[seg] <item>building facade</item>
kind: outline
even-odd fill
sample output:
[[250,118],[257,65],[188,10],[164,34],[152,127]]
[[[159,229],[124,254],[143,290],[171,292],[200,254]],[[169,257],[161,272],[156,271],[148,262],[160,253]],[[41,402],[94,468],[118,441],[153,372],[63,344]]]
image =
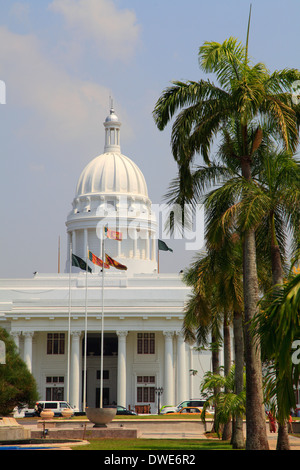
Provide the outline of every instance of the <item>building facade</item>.
[[[117,404],[123,406],[150,405],[152,412],[157,412],[157,391],[162,386],[161,404],[174,405],[185,399],[200,397],[199,386],[203,373],[211,369],[211,357],[209,353],[200,353],[183,341],[182,326],[185,302],[190,290],[182,281],[180,274],[160,274],[157,270],[157,224],[143,174],[133,161],[121,153],[120,140],[121,123],[112,108],[104,123],[105,133],[104,153],[93,159],[82,172],[79,178],[71,210],[66,220],[68,253],[64,274],[37,274],[31,279],[0,279],[0,321],[14,338],[21,355],[36,379],[41,400],[67,400],[79,412],[87,406],[93,406]],[[122,236],[118,239],[110,238],[104,232],[105,227]],[[101,266],[101,260],[106,260],[105,254],[112,258],[116,264]],[[86,264],[80,268],[74,265],[74,255]],[[191,370],[198,370],[197,375],[192,374]]]

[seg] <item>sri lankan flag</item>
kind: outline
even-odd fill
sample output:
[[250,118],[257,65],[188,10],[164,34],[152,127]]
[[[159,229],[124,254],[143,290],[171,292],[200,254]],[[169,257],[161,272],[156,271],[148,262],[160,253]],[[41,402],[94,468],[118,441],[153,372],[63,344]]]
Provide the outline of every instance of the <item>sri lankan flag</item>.
[[107,264],[105,262],[104,264],[102,260],[95,255],[89,250],[88,254],[89,260],[93,262],[93,264],[97,265],[98,266],[103,267],[103,263],[105,268],[109,269],[111,267]]
[[123,270],[127,270],[127,266],[121,264],[106,254],[105,255],[106,263],[111,266],[115,267],[116,269]]
[[107,238],[112,239],[119,241],[122,241],[122,233],[120,232],[115,231],[111,230],[106,227],[104,229],[104,233],[106,234]]

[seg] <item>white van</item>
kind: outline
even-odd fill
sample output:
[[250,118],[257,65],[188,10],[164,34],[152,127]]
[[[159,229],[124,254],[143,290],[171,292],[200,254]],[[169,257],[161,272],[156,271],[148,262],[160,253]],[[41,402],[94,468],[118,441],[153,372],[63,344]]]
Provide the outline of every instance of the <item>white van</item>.
[[44,410],[50,410],[54,412],[54,416],[62,416],[62,411],[67,408],[68,408],[72,410],[74,415],[74,411],[70,404],[65,401],[39,401],[36,403],[35,410],[37,415],[39,416],[41,411]]

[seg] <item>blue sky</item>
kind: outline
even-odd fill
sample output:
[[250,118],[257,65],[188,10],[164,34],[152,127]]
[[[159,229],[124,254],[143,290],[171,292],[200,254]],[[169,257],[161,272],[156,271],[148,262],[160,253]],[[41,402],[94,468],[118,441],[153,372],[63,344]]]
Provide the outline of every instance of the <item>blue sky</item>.
[[[242,0],[215,1],[185,0],[44,0],[13,1],[0,0],[0,79],[6,83],[6,105],[0,105],[0,135],[1,147],[0,170],[1,229],[0,236],[0,277],[31,277],[33,272],[57,272],[57,237],[61,237],[61,264],[63,269],[66,255],[66,234],[65,221],[73,200],[77,180],[84,166],[93,158],[103,152],[104,141],[103,122],[109,110],[109,95],[113,96],[115,109],[122,122],[121,147],[122,153],[133,159],[143,172],[147,181],[149,195],[153,203],[160,204],[170,181],[177,174],[170,150],[170,126],[163,133],[157,130],[151,115],[158,97],[173,79],[198,80],[205,77],[198,67],[197,56],[199,47],[206,41],[222,41],[232,35],[245,42],[250,1]],[[299,31],[300,1],[252,0],[252,14],[249,49],[253,60],[264,62],[271,71],[288,67],[299,67]],[[179,271],[192,259],[193,253],[184,249],[183,243],[169,241],[174,250],[173,254],[161,252],[160,267],[162,272]]]

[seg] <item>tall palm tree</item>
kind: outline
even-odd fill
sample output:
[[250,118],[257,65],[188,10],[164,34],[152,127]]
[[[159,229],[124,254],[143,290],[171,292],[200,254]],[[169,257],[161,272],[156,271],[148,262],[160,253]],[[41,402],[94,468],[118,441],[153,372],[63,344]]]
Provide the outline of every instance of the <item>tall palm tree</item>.
[[[195,261],[184,274],[184,281],[193,288],[193,292],[186,305],[184,323],[184,330],[186,338],[196,339],[204,344],[211,330],[215,332],[217,323],[219,332],[221,329],[221,323],[223,318],[224,374],[228,375],[231,367],[230,338],[228,334],[228,325],[233,323],[234,327],[235,361],[236,366],[235,383],[235,391],[239,394],[243,389],[244,352],[243,341],[243,306],[242,283],[242,267],[241,244],[238,236],[234,234],[231,238],[226,240],[226,249],[220,250],[211,249],[204,254],[199,254]],[[232,441],[234,448],[244,448],[243,425],[242,416],[237,416],[233,430]],[[225,425],[223,432],[223,438],[229,439],[229,426]],[[213,374],[219,374],[219,367],[213,367]]]
[[[223,126],[233,118],[239,123],[238,131],[239,153],[232,152],[232,158],[238,161],[244,180],[252,181],[252,164],[253,156],[260,145],[262,137],[261,120],[266,119],[272,123],[274,131],[288,149],[295,151],[298,143],[299,113],[300,106],[294,106],[291,99],[291,86],[299,77],[299,72],[294,69],[287,69],[270,73],[263,63],[251,64],[248,55],[249,20],[246,47],[231,37],[221,44],[214,42],[205,42],[199,50],[199,64],[204,72],[217,74],[218,86],[207,80],[182,82],[178,81],[165,90],[157,102],[153,114],[158,128],[162,131],[178,111],[181,110],[172,126],[171,143],[173,155],[178,164],[181,187],[181,204],[184,200],[190,201],[194,196],[191,184],[191,173],[195,155],[200,152],[206,163],[210,163],[210,152],[213,141],[218,135]],[[262,381],[260,351],[254,346],[249,329],[245,328],[247,403],[246,415],[247,425],[247,450],[268,449],[264,412],[262,406]],[[243,233],[244,253],[244,303],[246,326],[257,313],[258,293],[258,284],[256,264],[255,228],[250,228]],[[255,130],[249,141],[249,125]]]
[[[286,240],[288,236],[292,240],[295,251],[294,258],[299,254],[300,226],[300,168],[299,161],[284,150],[279,151],[272,140],[268,138],[265,146],[261,145],[253,162],[252,181],[248,182],[233,173],[233,177],[226,182],[222,187],[213,192],[207,198],[210,204],[218,209],[218,218],[213,211],[215,223],[211,223],[215,239],[218,226],[223,228],[225,224],[233,224],[235,230],[237,217],[243,230],[248,227],[255,226],[257,245],[260,255],[260,260],[265,259],[270,263],[273,286],[282,285],[284,276],[284,265],[286,258]],[[289,449],[287,427],[287,422],[279,422],[279,427],[277,449]],[[233,142],[232,134],[228,132],[220,148],[220,154],[224,162],[231,163],[230,158],[227,154],[228,141]],[[232,201],[232,207],[224,211],[222,207]]]

